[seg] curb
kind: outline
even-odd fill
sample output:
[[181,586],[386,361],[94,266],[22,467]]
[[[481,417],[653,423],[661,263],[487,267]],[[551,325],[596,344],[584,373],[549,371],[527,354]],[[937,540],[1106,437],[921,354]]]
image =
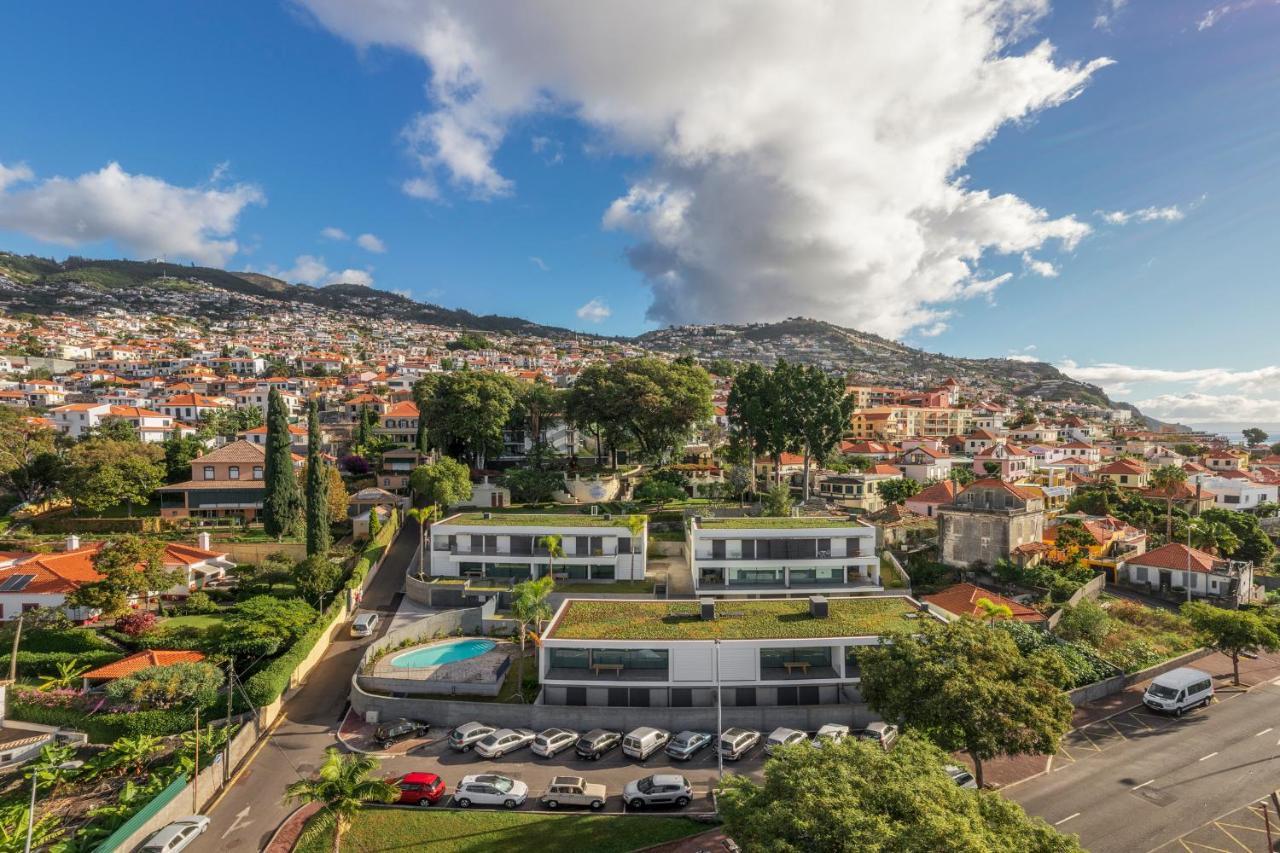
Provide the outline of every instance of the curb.
[[[308,819],[321,809],[317,803],[310,803],[299,806],[287,816],[278,826],[264,847],[263,851],[271,851],[276,845],[292,820],[302,812],[307,811],[306,819]],[[290,850],[297,844],[298,838],[294,838],[292,843],[286,848],[282,847],[276,848],[281,851]],[[305,826],[305,819],[301,824]]]

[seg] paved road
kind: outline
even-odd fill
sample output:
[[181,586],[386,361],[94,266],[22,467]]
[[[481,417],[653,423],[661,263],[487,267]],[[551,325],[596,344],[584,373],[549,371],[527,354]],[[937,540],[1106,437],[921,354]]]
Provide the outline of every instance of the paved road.
[[[283,793],[288,783],[314,774],[325,748],[336,744],[335,731],[345,713],[351,679],[364,648],[373,638],[335,641],[303,686],[285,705],[283,719],[247,769],[210,812],[212,822],[209,830],[188,849],[195,851],[260,851],[293,807],[283,804]],[[403,577],[419,541],[416,523],[407,518],[388,555],[365,594],[362,609],[384,612],[379,635],[387,630],[403,588]]]
[[1064,832],[1079,834],[1082,844],[1095,853],[1126,853],[1156,849],[1196,829],[1208,819],[1226,813],[1280,787],[1280,686],[1267,682],[1247,693],[1221,693],[1216,704],[1176,720],[1135,711],[1089,727],[1084,733],[1073,734],[1062,756],[1055,758],[1053,772],[1010,789],[1007,795]]

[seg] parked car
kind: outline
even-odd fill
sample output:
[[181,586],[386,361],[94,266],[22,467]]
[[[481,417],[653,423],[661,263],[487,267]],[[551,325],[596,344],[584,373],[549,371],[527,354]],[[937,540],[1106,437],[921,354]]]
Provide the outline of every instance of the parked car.
[[714,741],[714,735],[705,732],[681,731],[668,742],[665,751],[668,756],[674,760],[684,761],[690,759],[696,754]]
[[436,774],[428,772],[412,772],[405,775],[395,782],[400,791],[400,795],[396,802],[400,804],[424,806],[428,806],[438,803],[443,797],[446,791],[445,782]]
[[764,753],[771,756],[780,748],[809,740],[808,736],[802,731],[784,727],[778,727],[765,739]]
[[1144,692],[1142,699],[1144,705],[1158,711],[1169,712],[1179,716],[1186,711],[1202,705],[1209,705],[1214,693],[1212,677],[1207,673],[1193,668],[1181,667],[1170,671],[1156,677]]
[[850,734],[850,726],[839,724],[823,724],[815,734],[813,738],[814,745],[820,747],[829,742],[834,743],[838,743]]
[[352,637],[360,638],[371,636],[379,623],[380,617],[378,613],[370,612],[365,612],[357,615],[353,620],[350,629],[350,633]]
[[692,800],[693,794],[689,781],[683,776],[671,774],[655,774],[630,782],[624,787],[623,798],[627,806],[636,810],[655,805],[674,805],[678,807],[685,807]]
[[588,807],[593,810],[599,810],[603,808],[607,799],[607,790],[605,784],[591,783],[578,776],[557,776],[552,778],[550,785],[540,798],[540,802],[550,809],[556,809],[561,806]]
[[859,730],[856,735],[859,739],[876,742],[886,751],[892,748],[898,737],[899,733],[897,726],[881,722],[873,722],[863,729]]
[[957,785],[962,788],[974,789],[978,788],[975,777],[966,769],[957,765],[946,765],[945,769],[948,774]]
[[572,730],[557,728],[550,728],[538,733],[531,746],[531,750],[534,754],[544,757],[554,757],[557,753],[573,746],[579,739],[579,733]]
[[429,724],[425,722],[406,718],[398,718],[380,725],[376,728],[373,739],[382,748],[403,740],[421,737],[429,731]]
[[202,815],[191,815],[179,819],[163,827],[140,848],[141,853],[173,853],[184,849],[209,828],[210,818]]
[[576,754],[580,757],[591,760],[597,760],[603,755],[620,744],[622,739],[621,732],[601,729],[593,729],[585,734],[578,740],[575,748]]
[[458,726],[449,735],[449,746],[458,751],[465,752],[469,751],[481,740],[496,731],[495,727],[479,722],[472,721]]
[[643,761],[655,752],[665,747],[672,737],[669,731],[648,727],[640,727],[627,734],[623,741],[623,752],[628,756],[638,760]]
[[485,758],[498,758],[514,750],[530,745],[537,735],[532,731],[527,729],[502,729],[492,733],[476,743],[475,748],[476,753]]
[[735,727],[727,730],[721,735],[717,749],[726,760],[737,760],[756,746],[761,741],[761,733],[757,731],[748,729]]
[[509,809],[513,809],[523,804],[527,797],[528,789],[524,782],[496,774],[467,775],[459,783],[453,797],[454,802],[461,808],[468,808],[473,805],[501,805]]

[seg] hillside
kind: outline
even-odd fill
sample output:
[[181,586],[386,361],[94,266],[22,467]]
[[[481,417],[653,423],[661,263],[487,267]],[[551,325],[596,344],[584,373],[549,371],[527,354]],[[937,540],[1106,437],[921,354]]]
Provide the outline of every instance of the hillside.
[[419,302],[394,293],[354,284],[334,284],[322,287],[293,284],[258,273],[242,273],[156,261],[94,260],[71,257],[64,262],[0,252],[0,306],[10,312],[88,314],[114,310],[174,313],[199,318],[226,316],[228,309],[256,309],[269,302],[307,304],[352,315],[511,334],[523,334],[554,338],[577,336],[572,330],[541,325],[520,318],[479,314]]

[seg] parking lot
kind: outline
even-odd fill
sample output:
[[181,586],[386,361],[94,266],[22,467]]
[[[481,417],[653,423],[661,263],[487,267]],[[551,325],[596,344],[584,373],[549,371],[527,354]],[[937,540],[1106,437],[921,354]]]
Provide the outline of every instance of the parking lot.
[[[526,782],[530,796],[521,809],[534,810],[544,808],[536,801],[555,775],[575,775],[606,786],[609,797],[605,812],[622,812],[627,810],[621,799],[621,792],[627,783],[655,773],[680,774],[690,780],[694,793],[694,800],[684,809],[664,806],[663,813],[694,813],[715,811],[709,796],[718,779],[718,768],[714,746],[708,746],[688,761],[674,761],[660,750],[643,762],[627,757],[618,746],[596,761],[580,759],[571,747],[552,758],[542,758],[524,747],[498,759],[484,759],[473,751],[464,753],[453,750],[447,745],[448,729],[432,730],[428,738],[402,742],[384,750],[377,749],[367,738],[367,727],[349,719],[343,727],[343,740],[349,747],[375,753],[382,759],[382,770],[395,777],[414,771],[435,773],[444,780],[451,794],[464,776],[482,773],[496,773]],[[738,761],[725,761],[725,773],[745,774],[760,780],[764,760],[763,740]],[[447,798],[440,805],[450,804]]]

